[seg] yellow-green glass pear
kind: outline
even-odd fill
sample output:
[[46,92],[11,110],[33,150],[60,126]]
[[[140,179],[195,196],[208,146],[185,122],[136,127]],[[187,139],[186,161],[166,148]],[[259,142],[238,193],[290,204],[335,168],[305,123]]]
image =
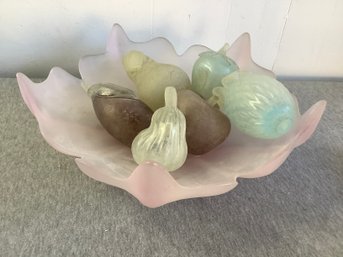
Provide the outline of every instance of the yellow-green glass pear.
[[175,87],[176,89],[189,88],[190,86],[190,80],[184,71],[175,65],[158,63],[142,53],[138,51],[129,51],[123,58],[123,64],[126,71],[131,80],[136,84],[139,98],[153,110],[157,109],[164,106],[164,92],[167,87]]
[[177,96],[176,89],[172,87],[167,87],[165,90],[165,106],[155,111],[152,117],[150,127],[140,132],[135,138],[132,144],[131,149],[134,160],[139,164],[145,161],[154,161],[164,166],[169,171],[175,170],[181,167],[187,158],[187,152],[188,152],[186,140],[186,120],[184,115],[177,107]]

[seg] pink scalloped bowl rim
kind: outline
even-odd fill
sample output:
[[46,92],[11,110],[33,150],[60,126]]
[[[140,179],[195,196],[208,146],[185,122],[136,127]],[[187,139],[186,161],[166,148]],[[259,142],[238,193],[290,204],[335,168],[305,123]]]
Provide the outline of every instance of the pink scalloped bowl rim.
[[[196,45],[192,46],[179,56],[170,42],[163,38],[155,38],[146,42],[134,42],[130,40],[120,25],[114,24],[107,44],[106,53],[94,56],[87,56],[80,59],[79,68],[82,79],[78,79],[60,68],[56,67],[52,69],[47,79],[40,83],[35,83],[22,73],[17,73],[17,79],[22,96],[26,104],[38,122],[40,131],[45,140],[54,148],[63,153],[76,157],[75,162],[83,173],[96,180],[126,190],[140,201],[145,206],[155,208],[174,201],[183,199],[218,195],[229,191],[237,185],[237,177],[254,178],[268,175],[277,169],[286,159],[295,147],[301,146],[314,132],[326,107],[326,101],[322,100],[316,103],[302,115],[300,115],[296,127],[284,137],[276,140],[262,140],[251,138],[242,134],[233,127],[228,139],[214,150],[202,156],[195,156],[189,155],[185,164],[179,169],[170,173],[162,166],[149,160],[138,166],[134,162],[129,148],[120,144],[104,130],[98,121],[93,110],[91,99],[86,94],[84,88],[97,83],[113,83],[136,90],[134,85],[127,76],[121,62],[123,54],[134,49],[142,52],[159,62],[178,65],[190,75],[193,64],[200,52],[208,50],[206,46]],[[232,45],[227,53],[239,66],[241,70],[252,71],[265,74],[269,76],[275,76],[272,72],[257,65],[251,58],[249,34],[245,33],[240,36]]]

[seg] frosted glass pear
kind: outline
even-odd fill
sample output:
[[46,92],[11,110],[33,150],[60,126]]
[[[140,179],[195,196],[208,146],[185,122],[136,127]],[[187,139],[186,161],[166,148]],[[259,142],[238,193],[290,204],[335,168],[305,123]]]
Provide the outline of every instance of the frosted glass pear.
[[175,87],[176,89],[189,88],[190,86],[190,81],[186,73],[181,69],[175,65],[158,63],[142,53],[138,51],[131,51],[125,55],[123,59],[123,64],[128,75],[136,85],[139,98],[153,110],[157,109],[164,106],[164,92],[167,87]]
[[287,89],[277,80],[269,76],[247,72],[237,71],[225,77],[222,81],[223,86],[213,89],[213,97],[208,101],[213,105],[218,105],[223,112],[228,116],[232,124],[245,133],[254,137],[268,139],[274,139],[286,134],[294,127],[298,116],[297,107],[293,97]]
[[133,141],[131,149],[134,160],[139,164],[145,161],[154,161],[164,166],[169,171],[175,170],[181,167],[187,158],[186,127],[186,121],[185,117],[177,107],[177,96],[176,89],[172,87],[167,87],[165,91],[165,106],[155,111],[152,117],[150,127],[140,132]]
[[237,64],[233,60],[226,56],[226,53],[229,47],[226,43],[218,52],[213,51],[209,51],[201,53],[198,58],[193,67],[192,74],[192,80],[191,89],[207,100],[207,99],[211,97],[213,88],[221,86],[221,79],[238,69]]

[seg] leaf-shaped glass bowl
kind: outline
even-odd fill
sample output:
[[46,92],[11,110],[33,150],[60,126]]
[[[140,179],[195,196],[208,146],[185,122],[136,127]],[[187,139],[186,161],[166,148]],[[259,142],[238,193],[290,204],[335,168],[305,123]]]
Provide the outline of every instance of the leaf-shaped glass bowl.
[[[252,178],[268,175],[280,166],[294,148],[302,144],[311,136],[319,122],[326,105],[326,101],[320,101],[315,104],[299,118],[297,125],[292,131],[282,138],[275,140],[258,140],[242,134],[234,128],[226,141],[210,152],[201,156],[195,156],[189,155],[185,164],[179,169],[171,173],[167,172],[164,167],[149,161],[137,166],[133,159],[129,148],[121,144],[108,134],[101,126],[94,113],[91,100],[82,88],[99,83],[112,83],[135,90],[133,83],[127,76],[122,64],[122,55],[131,50],[139,50],[159,62],[173,64],[179,66],[191,76],[192,66],[200,53],[209,49],[204,46],[198,45],[190,46],[183,55],[178,55],[170,42],[163,38],[156,38],[144,43],[130,41],[122,27],[116,24],[113,28],[107,44],[106,54],[83,57],[79,63],[79,67],[82,80],[71,75],[59,68],[53,68],[46,80],[41,83],[35,83],[22,73],[16,74],[22,96],[28,107],[38,121],[41,133],[47,142],[54,148],[63,153],[74,156],[78,166],[85,174],[94,179],[126,190],[138,199],[144,205],[150,207],[157,207],[173,201],[189,198],[211,196],[221,194],[229,191],[237,185],[237,177]],[[273,73],[257,65],[252,61],[250,51],[250,38],[248,34],[242,34],[232,45],[229,49],[228,54],[239,66],[241,70],[260,72],[274,77]]]

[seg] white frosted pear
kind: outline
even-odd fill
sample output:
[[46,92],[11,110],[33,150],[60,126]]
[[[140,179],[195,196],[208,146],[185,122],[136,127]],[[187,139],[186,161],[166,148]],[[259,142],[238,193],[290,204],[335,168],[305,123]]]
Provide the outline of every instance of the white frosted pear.
[[181,167],[187,158],[186,127],[186,120],[184,115],[177,107],[177,96],[176,89],[172,87],[168,87],[165,91],[165,106],[155,111],[152,117],[150,127],[144,130],[143,130],[137,135],[132,144],[131,150],[135,161],[139,164],[148,161],[154,161],[164,166],[169,171],[175,170]]

